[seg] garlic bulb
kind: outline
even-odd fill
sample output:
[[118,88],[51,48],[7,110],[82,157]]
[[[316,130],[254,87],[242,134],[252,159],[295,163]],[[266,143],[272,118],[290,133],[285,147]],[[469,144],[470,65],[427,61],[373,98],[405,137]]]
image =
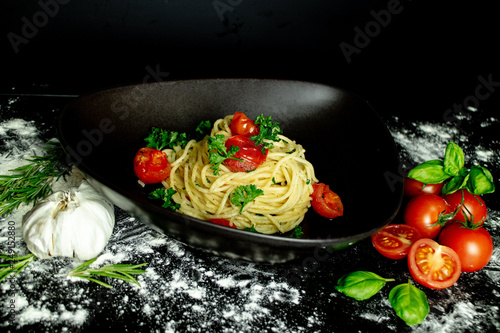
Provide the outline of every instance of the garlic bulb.
[[66,191],[59,191],[52,194],[42,200],[29,212],[23,217],[23,237],[29,250],[40,259],[46,259],[57,256],[72,257],[82,260],[88,260],[97,256],[105,247],[111,235],[115,222],[114,207],[86,181],[83,181],[79,187],[73,187]]

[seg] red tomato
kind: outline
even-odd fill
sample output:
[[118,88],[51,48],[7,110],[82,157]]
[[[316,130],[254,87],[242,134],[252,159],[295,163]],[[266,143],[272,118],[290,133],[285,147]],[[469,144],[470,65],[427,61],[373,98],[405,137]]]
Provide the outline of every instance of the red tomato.
[[421,194],[411,199],[405,208],[403,217],[405,223],[414,227],[418,230],[423,237],[435,239],[437,237],[442,227],[438,224],[436,224],[441,215],[449,213],[449,208],[445,200],[440,196],[433,194]]
[[482,225],[486,219],[487,215],[487,208],[484,202],[480,196],[471,194],[468,190],[464,189],[455,192],[451,194],[444,195],[443,197],[453,211],[461,204],[462,196],[462,192],[464,196],[464,201],[462,209],[459,209],[454,219],[458,221],[465,222],[464,211],[469,221],[472,219],[473,223],[477,224]]
[[230,125],[231,131],[233,135],[243,135],[249,137],[254,135],[258,135],[261,129],[251,120],[244,114],[240,112],[235,112]]
[[440,195],[443,187],[443,183],[435,184],[425,184],[414,179],[406,177],[404,180],[404,192],[405,196],[410,197],[410,198],[418,195],[424,193],[434,194],[436,195]]
[[229,150],[231,146],[235,146],[240,148],[233,156],[237,158],[244,160],[240,161],[232,159],[225,159],[224,164],[233,172],[243,172],[250,171],[255,169],[259,166],[264,163],[267,157],[268,150],[266,149],[264,155],[262,152],[262,146],[255,146],[254,141],[247,137],[242,135],[238,135],[231,137],[226,141],[225,146]]
[[422,237],[416,228],[405,224],[390,224],[385,227],[379,232],[372,236],[372,242],[377,251],[384,256],[391,259],[401,259],[407,256],[412,244]]
[[159,150],[150,147],[140,148],[134,159],[134,171],[136,175],[143,183],[148,184],[158,183],[170,176],[171,166],[165,153]]
[[231,225],[230,221],[226,219],[218,218],[213,218],[215,219],[211,219],[208,221],[219,225],[235,228],[237,227],[235,225]]
[[408,264],[411,275],[419,284],[432,289],[443,289],[451,286],[459,279],[461,272],[461,262],[456,252],[452,249],[448,247],[440,245],[432,239],[426,238],[422,238],[413,244],[408,255]]
[[469,229],[464,227],[461,223],[455,222],[447,225],[442,231],[439,237],[439,243],[445,246],[452,248],[458,255],[460,259],[462,267],[462,271],[467,272],[474,272],[479,270],[488,264],[493,252],[493,244],[491,236],[487,230],[483,227],[479,227],[475,229]]
[[315,183],[313,185],[314,191],[312,195],[312,206],[315,211],[322,216],[331,219],[343,215],[343,205],[339,196],[328,187],[330,186],[323,183]]

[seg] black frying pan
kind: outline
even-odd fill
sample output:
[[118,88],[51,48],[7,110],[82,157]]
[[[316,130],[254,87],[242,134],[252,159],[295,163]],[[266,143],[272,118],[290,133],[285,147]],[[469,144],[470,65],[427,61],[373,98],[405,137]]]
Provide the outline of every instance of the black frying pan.
[[[89,179],[91,183],[119,207],[137,216],[145,223],[164,233],[192,246],[228,257],[272,263],[319,255],[321,250],[331,253],[372,235],[392,220],[398,211],[402,198],[403,185],[398,173],[398,155],[391,135],[369,104],[358,96],[333,87],[308,82],[250,79],[210,79],[166,82],[120,87],[93,93],[79,97],[64,109],[59,118],[59,133],[62,144],[71,159]],[[192,132],[201,120],[215,120],[236,111],[244,112],[252,119],[261,114],[271,115],[273,120],[279,122],[285,135],[303,145],[306,150],[306,156],[315,166],[316,176],[340,195],[344,204],[344,216],[333,220],[323,219],[311,209],[302,224],[303,235],[299,240],[287,234],[267,235],[224,227],[167,210],[146,197],[154,189],[153,185],[139,186],[132,169],[133,159],[152,126],[183,132]]]

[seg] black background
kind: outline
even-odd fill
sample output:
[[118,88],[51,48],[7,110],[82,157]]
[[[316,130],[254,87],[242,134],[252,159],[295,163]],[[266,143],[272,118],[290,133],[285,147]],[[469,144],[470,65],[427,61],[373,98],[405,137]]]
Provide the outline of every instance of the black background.
[[[381,114],[412,118],[441,117],[446,110],[473,93],[480,76],[493,75],[494,82],[498,73],[496,44],[499,25],[492,2],[482,1],[469,2],[379,1],[267,1],[259,0],[175,1],[70,1],[3,1],[0,16],[2,36],[1,92],[24,92],[78,94],[112,86],[148,81],[212,77],[256,77],[318,81],[350,90],[368,99]],[[355,47],[356,29],[365,31],[372,28],[368,41],[347,59],[340,46],[343,42]],[[376,25],[373,13],[380,13],[391,6],[397,9],[386,26]],[[161,74],[158,78],[148,77],[148,68]],[[25,39],[21,42],[13,42],[14,35]],[[27,22],[35,26],[36,31],[29,30]]]

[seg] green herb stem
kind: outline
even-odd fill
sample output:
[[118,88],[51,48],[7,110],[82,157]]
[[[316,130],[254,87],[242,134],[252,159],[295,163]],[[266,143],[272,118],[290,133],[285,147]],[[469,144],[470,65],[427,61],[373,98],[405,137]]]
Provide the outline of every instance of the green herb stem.
[[21,272],[24,268],[36,258],[33,254],[29,254],[24,256],[18,257],[16,253],[15,256],[10,256],[4,253],[0,253],[0,258],[5,259],[6,263],[0,264],[1,269],[0,270],[0,282],[5,279],[8,275],[15,274],[12,276],[15,276]]
[[85,279],[96,283],[107,288],[113,288],[112,286],[102,281],[95,278],[94,276],[100,276],[123,280],[140,286],[140,283],[132,276],[145,273],[147,272],[138,268],[148,264],[147,263],[137,264],[138,265],[122,264],[109,265],[97,269],[87,268],[98,258],[94,258],[85,262],[67,274],[67,276]]
[[53,182],[58,180],[59,178],[68,174],[70,169],[68,165],[62,163],[65,159],[65,154],[63,149],[58,142],[47,142],[44,148],[47,153],[43,156],[33,156],[27,160],[27,164],[11,170],[12,174],[8,175],[0,175],[0,215],[7,215],[11,213],[23,203],[27,204],[34,203],[52,193],[52,187]]

